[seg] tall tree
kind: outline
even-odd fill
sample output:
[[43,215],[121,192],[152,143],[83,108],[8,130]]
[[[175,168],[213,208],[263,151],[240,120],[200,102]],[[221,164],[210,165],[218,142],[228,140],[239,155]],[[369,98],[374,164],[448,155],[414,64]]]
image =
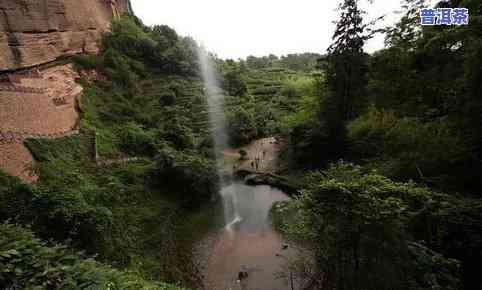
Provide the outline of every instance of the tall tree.
[[359,8],[358,0],[344,0],[340,6],[341,16],[337,22],[332,44],[328,49],[328,74],[327,79],[329,88],[331,92],[330,100],[331,104],[331,110],[335,119],[328,121],[343,122],[352,119],[356,116],[357,109],[363,102],[367,80],[367,67],[368,56],[363,49],[365,43],[372,35],[369,24],[363,22],[363,15],[365,12]]
[[345,148],[345,123],[350,120],[354,119],[363,106],[366,93],[368,62],[368,56],[363,49],[366,41],[372,36],[374,32],[371,28],[374,22],[366,24],[363,20],[364,11],[359,8],[359,0],[343,0],[339,7],[340,13],[340,18],[336,23],[336,28],[333,37],[333,42],[328,49],[327,66],[327,80],[328,94],[322,98],[321,105],[320,116],[324,134],[328,138],[322,143],[329,144],[326,149],[332,158],[338,158],[343,155],[343,148]]

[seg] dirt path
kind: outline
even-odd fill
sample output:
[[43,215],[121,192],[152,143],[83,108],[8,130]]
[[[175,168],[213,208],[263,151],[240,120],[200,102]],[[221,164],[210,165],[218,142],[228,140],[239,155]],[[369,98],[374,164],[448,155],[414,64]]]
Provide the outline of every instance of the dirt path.
[[[246,146],[239,148],[225,150],[226,163],[230,165],[232,169],[240,170],[244,169],[245,170],[261,172],[275,172],[278,166],[278,162],[277,158],[282,145],[273,137],[258,139]],[[239,151],[242,149],[248,153],[247,160],[241,161]]]

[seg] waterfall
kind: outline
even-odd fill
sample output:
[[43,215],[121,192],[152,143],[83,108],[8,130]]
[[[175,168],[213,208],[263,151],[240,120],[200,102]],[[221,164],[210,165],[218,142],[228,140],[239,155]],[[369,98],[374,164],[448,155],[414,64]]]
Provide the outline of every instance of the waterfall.
[[224,167],[224,158],[222,152],[228,148],[228,136],[226,126],[226,118],[224,112],[224,93],[220,86],[218,78],[211,59],[205,49],[199,48],[198,53],[198,57],[202,76],[204,84],[204,92],[207,97],[207,101],[210,126],[214,142],[214,147],[217,165],[218,174],[221,181],[221,190],[220,195],[223,205],[225,227],[227,231],[231,232],[234,225],[242,220],[238,212],[236,194],[232,188],[226,186],[222,171]]

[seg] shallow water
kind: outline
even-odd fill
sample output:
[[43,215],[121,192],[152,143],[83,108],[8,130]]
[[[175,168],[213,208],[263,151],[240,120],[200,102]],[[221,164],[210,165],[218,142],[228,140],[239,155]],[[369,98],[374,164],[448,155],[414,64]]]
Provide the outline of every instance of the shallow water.
[[[289,199],[287,195],[280,190],[267,186],[247,186],[240,182],[236,182],[224,187],[221,193],[224,201],[232,204],[224,205],[223,208],[236,207],[236,211],[228,210],[231,216],[224,216],[225,220],[232,221],[230,226],[223,226],[210,230],[198,244],[199,258],[205,266],[203,271],[205,288],[210,290],[229,289],[243,289],[280,290],[291,289],[287,281],[276,277],[286,261],[277,255],[290,256],[290,250],[282,250],[283,243],[281,237],[273,228],[269,219],[269,212],[274,202]],[[239,271],[248,271],[248,277],[239,281],[238,276]]]
[[[203,276],[205,288],[210,290],[239,289],[282,290],[292,288],[281,279],[276,279],[276,275],[286,261],[276,254],[280,254],[285,257],[287,253],[281,253],[282,243],[281,238],[271,225],[269,219],[269,212],[274,202],[288,199],[287,195],[279,190],[266,186],[249,187],[240,182],[228,184],[224,178],[225,161],[223,157],[218,156],[217,160],[222,189],[220,195],[222,201],[221,214],[213,213],[213,221],[218,216],[223,216],[221,226],[205,234],[193,249],[197,258],[196,264],[205,265]],[[214,142],[214,151],[220,153],[228,149],[228,137],[224,112],[224,97],[216,70],[207,52],[200,48],[198,52],[199,61],[204,84],[204,90],[206,95],[211,129]],[[247,277],[238,280],[239,272],[248,273]],[[267,154],[263,150],[263,155]]]

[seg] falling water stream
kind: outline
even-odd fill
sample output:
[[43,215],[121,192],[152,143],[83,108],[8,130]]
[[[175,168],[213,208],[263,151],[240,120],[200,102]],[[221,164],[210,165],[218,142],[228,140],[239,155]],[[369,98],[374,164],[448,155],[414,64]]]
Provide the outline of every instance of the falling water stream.
[[[221,228],[216,228],[205,234],[196,247],[202,252],[199,264],[206,265],[203,271],[205,289],[212,290],[224,290],[233,289],[252,290],[256,289],[265,290],[281,290],[296,289],[285,280],[277,278],[282,266],[286,264],[285,258],[289,255],[289,250],[282,250],[283,244],[281,237],[273,228],[269,219],[269,212],[274,202],[288,199],[287,195],[281,191],[267,186],[248,186],[239,181],[226,180],[222,173],[224,166],[223,152],[228,149],[228,137],[226,129],[226,119],[224,113],[224,97],[223,92],[220,88],[216,72],[207,53],[202,48],[199,52],[199,59],[207,100],[211,127],[217,159],[218,171],[221,182],[220,196],[222,200],[223,219]],[[249,274],[240,279],[239,272]]]
[[207,98],[210,125],[214,141],[214,147],[216,154],[218,172],[221,182],[221,189],[222,187],[221,196],[223,203],[223,207],[226,226],[225,225],[227,231],[231,232],[234,225],[242,220],[238,212],[236,196],[232,190],[226,190],[226,184],[222,171],[224,164],[221,153],[228,148],[228,136],[226,128],[226,120],[224,112],[224,95],[219,83],[217,76],[208,53],[201,48],[198,52],[200,66],[205,88],[205,94]]

